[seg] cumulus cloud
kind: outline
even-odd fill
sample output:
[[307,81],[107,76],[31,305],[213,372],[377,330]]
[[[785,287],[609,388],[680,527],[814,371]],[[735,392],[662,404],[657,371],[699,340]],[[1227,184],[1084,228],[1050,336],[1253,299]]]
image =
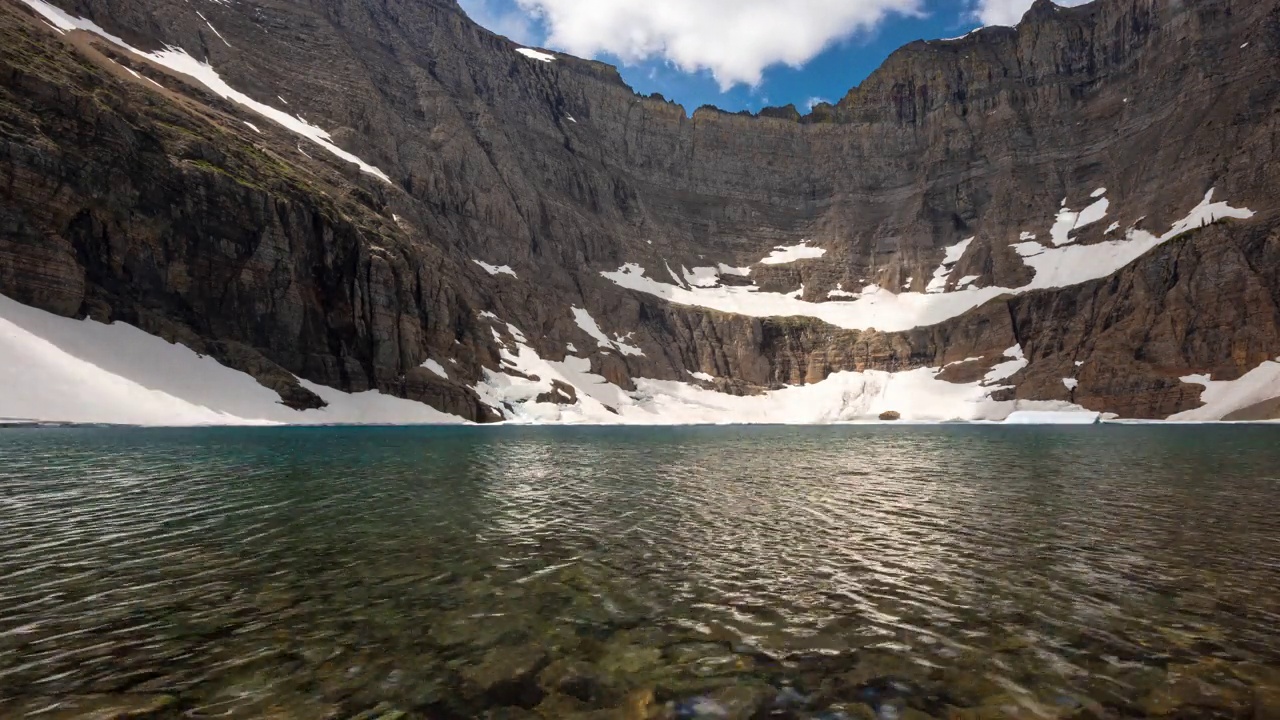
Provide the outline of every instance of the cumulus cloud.
[[892,14],[919,16],[923,13],[924,0],[519,0],[518,5],[543,20],[548,30],[547,44],[572,54],[591,57],[607,52],[630,64],[657,58],[666,59],[685,72],[710,71],[724,90],[740,83],[758,85],[764,69],[780,62],[797,68],[834,43],[873,28]]
[[544,40],[543,34],[526,12],[514,7],[506,7],[499,2],[488,0],[459,0],[459,4],[471,19],[481,26],[521,44],[530,45],[541,45]]
[[[1033,0],[977,0],[974,12],[975,18],[984,25],[991,25],[1016,26],[1033,3]],[[1090,0],[1055,0],[1056,4],[1062,6],[1071,6],[1084,4]]]

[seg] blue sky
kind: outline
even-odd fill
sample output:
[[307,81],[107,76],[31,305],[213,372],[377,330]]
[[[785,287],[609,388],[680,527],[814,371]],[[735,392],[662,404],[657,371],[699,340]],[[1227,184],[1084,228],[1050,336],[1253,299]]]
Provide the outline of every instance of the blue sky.
[[599,59],[617,65],[630,85],[643,94],[657,92],[684,105],[688,111],[707,103],[732,111],[793,103],[804,112],[816,100],[836,101],[883,62],[892,51],[912,40],[956,37],[985,24],[1015,24],[1033,0],[459,0],[464,8],[479,24],[522,43]]

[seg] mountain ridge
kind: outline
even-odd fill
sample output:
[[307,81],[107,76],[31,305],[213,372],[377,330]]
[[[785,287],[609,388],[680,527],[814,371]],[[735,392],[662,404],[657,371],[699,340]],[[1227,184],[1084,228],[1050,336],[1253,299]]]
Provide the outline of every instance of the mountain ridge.
[[[1060,358],[1112,326],[1067,339],[1063,331],[1040,327],[1066,297],[1102,292],[1089,284],[998,297],[939,323],[897,333],[834,329],[815,318],[753,318],[667,302],[600,276],[632,263],[653,278],[671,271],[673,286],[700,292],[687,278],[699,276],[731,297],[733,284],[754,288],[752,300],[799,292],[804,311],[839,299],[857,307],[871,287],[930,303],[925,286],[940,272],[946,294],[965,304],[967,287],[1021,288],[1037,273],[1014,247],[1026,233],[1046,238],[1063,194],[1074,208],[1098,203],[1089,191],[1105,185],[1111,216],[1128,228],[1138,218],[1161,235],[1211,191],[1257,215],[1218,238],[1226,226],[1170,242],[1199,256],[1231,240],[1246,258],[1270,258],[1276,213],[1258,192],[1274,182],[1275,73],[1257,60],[1278,45],[1274,29],[1239,48],[1242,33],[1280,26],[1274,3],[1197,2],[1194,9],[1169,10],[1156,2],[1100,0],[1011,31],[982,32],[959,41],[910,44],[843,99],[840,122],[810,123],[694,112],[635,95],[613,68],[559,56],[546,63],[515,54],[510,42],[475,26],[452,2],[388,3],[377,9],[352,0],[319,11],[294,2],[208,4],[197,19],[183,3],[70,2],[66,12],[149,28],[120,36],[141,50],[176,43],[202,49],[231,86],[257,101],[319,121],[343,150],[388,174],[388,185],[341,162],[195,82],[177,84],[182,108],[193,98],[216,123],[241,122],[231,138],[196,142],[179,175],[203,196],[229,197],[219,178],[231,179],[255,204],[277,205],[283,193],[300,210],[336,198],[337,208],[321,212],[351,226],[345,260],[299,273],[332,250],[334,230],[304,231],[254,212],[246,223],[214,219],[214,208],[192,208],[182,219],[156,202],[147,231],[122,218],[136,214],[136,199],[96,200],[93,187],[67,207],[66,219],[37,210],[39,194],[15,193],[19,171],[40,174],[8,161],[10,221],[35,232],[17,251],[0,246],[0,292],[62,314],[125,320],[218,357],[313,407],[295,377],[351,391],[373,389],[426,402],[474,421],[517,416],[549,389],[516,403],[481,398],[492,377],[511,377],[505,355],[524,344],[542,359],[587,355],[590,373],[635,394],[637,378],[688,382],[691,372],[716,378],[704,389],[747,395],[821,381],[837,373],[935,368],[978,355],[993,363],[1011,346],[1034,348],[1036,337],[1060,339],[1031,354],[1015,389],[991,393],[1153,418],[1193,409],[1202,388],[1179,378],[1204,373],[1233,380],[1280,355],[1274,326],[1277,279],[1269,260],[1216,273],[1222,289],[1195,311],[1209,327],[1172,326],[1160,338],[1136,336],[1108,343],[1076,388],[1066,388]],[[245,261],[224,258],[205,245],[243,245],[257,275],[231,281],[238,304],[174,276],[174,262],[226,268],[220,278]],[[57,266],[88,288],[78,302],[42,299],[25,272]],[[630,334],[643,355],[621,355],[609,342],[597,352],[570,307],[584,308],[607,338]],[[1133,55],[1189,41],[1205,46],[1193,57],[1134,67]],[[1099,222],[1044,253],[1121,242],[1108,239]],[[822,256],[773,265],[758,263],[776,245],[822,249]],[[66,256],[75,260],[50,265],[35,235],[71,236]],[[279,48],[272,74],[254,69],[235,46],[257,39],[253,54]],[[153,173],[188,155],[190,140],[164,144]],[[1232,320],[1234,296],[1251,296],[1261,314],[1244,324]],[[520,344],[479,313],[499,316],[535,339]],[[33,151],[27,133],[6,136],[7,157]],[[108,247],[135,267],[84,262]],[[425,359],[458,361],[445,379],[421,367]],[[699,262],[750,269],[750,276],[701,272]],[[977,238],[952,265],[938,264],[947,248]],[[1214,125],[1233,136],[1231,154],[1215,151]],[[339,72],[295,86],[290,79],[333,65]],[[173,225],[195,221],[216,237],[193,238]],[[155,73],[154,62],[133,57],[140,75]],[[154,93],[148,82],[117,73],[121,81]],[[89,234],[67,232],[87,211]],[[227,160],[259,146],[263,159]],[[1158,265],[1166,247],[1136,260]],[[101,160],[104,174],[119,173],[121,163]],[[338,61],[313,61],[323,47]],[[511,267],[512,277],[479,265]],[[1171,134],[1184,140],[1184,150],[1169,144]]]

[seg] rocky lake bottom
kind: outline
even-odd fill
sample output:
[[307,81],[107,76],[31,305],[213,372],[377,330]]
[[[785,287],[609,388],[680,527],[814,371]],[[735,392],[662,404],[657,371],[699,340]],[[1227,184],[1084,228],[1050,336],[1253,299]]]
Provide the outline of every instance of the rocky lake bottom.
[[934,427],[579,429],[568,428],[0,429],[0,718],[52,718],[801,718],[889,720],[1027,718],[1280,718],[1280,428],[1272,427]]

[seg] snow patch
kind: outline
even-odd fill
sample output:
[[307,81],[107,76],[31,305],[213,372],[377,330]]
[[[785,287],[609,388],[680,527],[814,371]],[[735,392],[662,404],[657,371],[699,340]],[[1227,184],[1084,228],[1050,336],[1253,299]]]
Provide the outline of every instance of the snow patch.
[[1170,416],[1169,421],[1212,421],[1219,420],[1232,413],[1275,398],[1280,398],[1280,358],[1276,361],[1268,361],[1234,381],[1214,381],[1208,375],[1193,375],[1180,378],[1185,383],[1202,385],[1205,389],[1200,398],[1205,406]]
[[625,356],[644,356],[643,352],[639,347],[625,343],[630,336],[620,336],[615,339],[611,339],[603,332],[587,310],[581,308],[571,307],[575,322],[585,333],[597,341],[600,347],[611,348]]
[[1073,212],[1064,205],[1058,213],[1056,221],[1050,231],[1052,241],[1055,246],[1060,246],[1076,242],[1071,236],[1072,233],[1105,217],[1110,204],[1109,200],[1103,197],[1079,212]]
[[1064,386],[1070,391],[1075,391],[1078,387],[1079,383],[1077,379],[1071,378],[1063,378],[1062,381]]
[[442,378],[448,379],[448,375],[444,367],[438,362],[432,359],[428,359],[422,363],[421,367],[425,368]]
[[935,271],[933,277],[926,287],[925,293],[932,294],[944,292],[948,279],[955,264],[959,262],[975,238],[970,237],[953,246],[946,248],[943,261]]
[[797,245],[791,246],[776,246],[768,256],[761,260],[759,264],[770,265],[787,264],[806,259],[814,259],[822,257],[827,253],[826,249],[808,245],[808,241],[804,241]]
[[982,386],[989,387],[1001,383],[1023,369],[1029,364],[1020,345],[1015,345],[1004,352],[1003,357],[1009,359],[994,366],[983,379]]
[[261,134],[261,130],[257,126],[252,123],[247,121],[243,121],[246,126],[247,126],[259,134]]
[[486,263],[482,261],[473,259],[473,262],[484,269],[489,274],[495,276],[501,274],[509,275],[514,278],[518,277],[514,270],[509,266],[505,265],[499,266]]
[[837,283],[836,289],[828,291],[827,296],[829,298],[857,298],[861,296],[861,293],[847,291],[843,289],[842,283]]
[[529,48],[517,48],[516,52],[530,59],[542,62],[549,63],[556,59],[554,55]]
[[699,380],[706,382],[712,382],[715,380],[714,376],[704,372],[689,372],[689,375]]
[[686,284],[696,287],[714,287],[720,284],[719,278],[720,270],[716,267],[696,267],[691,270],[682,267],[683,274],[683,278]]

